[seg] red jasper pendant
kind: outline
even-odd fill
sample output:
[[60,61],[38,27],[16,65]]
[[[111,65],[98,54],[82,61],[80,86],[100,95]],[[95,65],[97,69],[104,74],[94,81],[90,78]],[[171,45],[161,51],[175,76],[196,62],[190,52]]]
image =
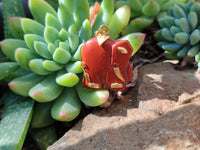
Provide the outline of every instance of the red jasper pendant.
[[82,67],[84,71],[83,83],[83,87],[93,89],[102,89],[104,84],[104,88],[110,90],[125,90],[126,88],[126,82],[127,82],[131,81],[132,71],[133,65],[129,61],[133,49],[129,42],[125,40],[118,41],[110,39],[108,35],[109,31],[108,27],[104,25],[102,25],[99,29],[99,30],[95,32],[96,36],[96,37],[89,40],[83,45],[81,52],[82,60],[81,58],[82,63]]

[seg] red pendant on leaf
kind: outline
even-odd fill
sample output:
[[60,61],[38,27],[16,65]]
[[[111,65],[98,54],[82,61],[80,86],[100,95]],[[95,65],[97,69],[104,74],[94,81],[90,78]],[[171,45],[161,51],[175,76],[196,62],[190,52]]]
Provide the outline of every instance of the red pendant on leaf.
[[[97,31],[96,36],[96,37],[89,40],[83,45],[81,53],[82,53],[82,65],[84,72],[83,83],[83,87],[93,89],[102,89],[104,84],[106,89],[113,90],[122,90],[126,89],[126,82],[127,82],[131,81],[132,71],[133,65],[129,61],[133,49],[129,42],[126,40],[117,41],[110,39],[107,35],[109,31],[108,30],[107,26],[101,26],[99,30]],[[106,27],[106,30],[101,28]]]

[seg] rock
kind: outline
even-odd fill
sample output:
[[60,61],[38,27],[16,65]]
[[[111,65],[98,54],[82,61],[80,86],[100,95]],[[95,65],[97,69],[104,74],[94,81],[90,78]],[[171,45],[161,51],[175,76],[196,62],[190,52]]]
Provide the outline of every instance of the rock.
[[147,65],[140,68],[137,84],[133,89],[129,90],[127,95],[121,100],[114,101],[110,108],[97,110],[90,114],[80,121],[60,139],[47,149],[49,150],[95,150],[162,150],[173,150],[177,149],[200,150],[200,80],[200,75],[196,74],[194,70],[190,70],[178,71],[173,69],[172,63],[166,62],[161,62],[153,64]]

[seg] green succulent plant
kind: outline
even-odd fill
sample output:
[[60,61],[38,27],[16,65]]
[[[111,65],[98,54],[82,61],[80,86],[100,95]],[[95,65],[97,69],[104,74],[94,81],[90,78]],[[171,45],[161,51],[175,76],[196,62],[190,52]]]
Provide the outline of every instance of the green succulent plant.
[[[189,1],[186,3],[178,3],[173,6],[175,7],[170,8],[168,12],[168,15],[163,18],[159,19],[159,24],[161,28],[161,29],[156,32],[155,37],[156,39],[160,41],[158,44],[161,48],[165,50],[165,52],[169,58],[175,59],[179,59],[185,57],[195,57],[195,59],[198,64],[199,67],[200,65],[200,50],[199,52],[200,44],[200,21],[199,23],[200,17],[200,3],[193,1]],[[200,66],[199,69],[197,70],[200,70]]]
[[123,32],[123,35],[127,34],[131,32],[139,32],[143,30],[147,27],[151,25],[154,21],[156,18],[156,20],[166,15],[168,8],[173,6],[177,0],[123,0],[118,0],[120,1],[116,1],[116,6],[118,7],[125,4],[129,5],[131,9],[131,19],[129,23]]
[[[9,20],[10,27],[13,37],[3,40],[0,44],[2,51],[10,60],[9,62],[0,63],[0,80],[4,80],[8,82],[9,87],[13,92],[26,97],[30,97],[38,102],[39,102],[35,109],[37,111],[46,104],[47,107],[46,112],[51,111],[51,115],[55,120],[64,121],[71,121],[79,115],[82,103],[83,103],[89,106],[97,106],[102,104],[108,100],[109,96],[109,91],[104,89],[100,90],[96,90],[86,89],[82,87],[82,70],[80,58],[80,51],[81,47],[86,41],[94,36],[94,32],[103,24],[108,25],[110,30],[110,38],[115,39],[120,38],[120,34],[128,23],[130,18],[130,8],[127,6],[121,6],[114,12],[114,0],[103,0],[100,9],[93,25],[91,26],[89,19],[89,9],[90,11],[88,0],[59,0],[59,6],[57,11],[45,1],[41,0],[29,0],[29,7],[34,19],[19,17],[10,17]],[[139,48],[143,42],[144,38],[144,34],[138,33],[134,33],[120,39],[128,39],[134,49],[133,55]],[[44,114],[40,120],[47,120],[51,123],[52,121],[50,117]],[[41,125],[33,122],[32,126],[42,127],[47,125],[46,123]],[[32,121],[37,120],[38,114],[34,119],[34,114]]]

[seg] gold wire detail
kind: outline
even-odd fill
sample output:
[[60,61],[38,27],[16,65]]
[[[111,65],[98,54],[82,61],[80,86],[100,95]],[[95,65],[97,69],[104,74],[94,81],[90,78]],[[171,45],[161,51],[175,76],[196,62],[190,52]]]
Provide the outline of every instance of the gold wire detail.
[[97,31],[95,31],[95,35],[96,37],[102,35],[103,36],[107,36],[109,34],[109,30],[108,26],[104,25],[101,25]]

